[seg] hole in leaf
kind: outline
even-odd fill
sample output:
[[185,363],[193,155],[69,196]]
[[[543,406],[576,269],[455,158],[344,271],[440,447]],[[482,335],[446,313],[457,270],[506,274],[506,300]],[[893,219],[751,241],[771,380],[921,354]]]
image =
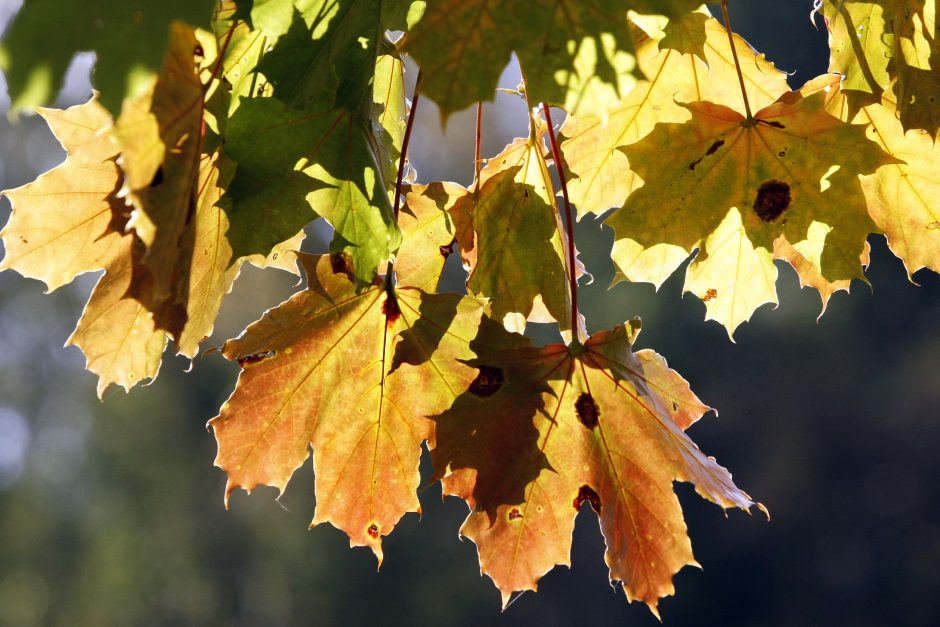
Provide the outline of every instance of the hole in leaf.
[[790,206],[791,202],[790,187],[786,182],[770,179],[761,184],[752,208],[763,222],[771,223],[780,217]]
[[598,425],[599,409],[597,404],[591,395],[587,393],[582,393],[575,402],[575,407],[577,415],[580,421],[587,429],[592,430]]
[[501,369],[495,367],[485,366],[480,366],[478,375],[470,385],[468,390],[474,395],[484,398],[495,394],[501,387],[503,383],[503,373]]
[[579,489],[577,496],[574,500],[573,505],[576,510],[580,510],[581,505],[586,501],[590,504],[592,508],[597,514],[601,513],[602,504],[599,496],[594,489],[587,485],[582,485]]

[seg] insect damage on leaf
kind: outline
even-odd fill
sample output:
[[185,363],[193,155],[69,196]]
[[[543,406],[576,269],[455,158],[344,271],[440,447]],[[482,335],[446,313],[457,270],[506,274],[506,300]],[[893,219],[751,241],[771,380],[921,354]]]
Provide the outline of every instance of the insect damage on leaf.
[[593,397],[588,393],[582,393],[575,402],[575,409],[578,418],[585,427],[590,430],[595,428],[598,423],[598,419],[600,412],[598,407]]
[[472,382],[468,390],[474,395],[483,398],[489,397],[499,391],[503,383],[503,371],[499,368],[488,366],[481,366],[477,376]]
[[602,514],[602,504],[599,496],[594,489],[587,485],[582,485],[579,489],[576,497],[573,502],[574,509],[579,511],[583,503],[587,502],[597,514]]
[[774,222],[790,207],[791,201],[790,186],[784,182],[772,179],[764,182],[758,189],[753,208],[762,222]]

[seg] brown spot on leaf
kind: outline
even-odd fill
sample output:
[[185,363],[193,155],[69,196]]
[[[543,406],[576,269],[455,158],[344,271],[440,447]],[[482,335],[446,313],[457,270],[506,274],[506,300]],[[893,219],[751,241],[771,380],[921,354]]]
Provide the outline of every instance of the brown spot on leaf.
[[513,507],[509,513],[507,518],[511,521],[523,518],[523,515],[517,507]]
[[575,407],[577,415],[580,421],[587,429],[592,430],[598,425],[599,408],[596,402],[590,394],[586,393],[582,393],[575,402]]
[[387,327],[392,327],[398,320],[401,314],[400,309],[394,297],[387,296],[383,304],[382,311],[386,318],[386,323]]
[[194,50],[194,55],[197,57],[204,57],[205,55],[203,47],[199,44],[197,43]]
[[481,366],[477,376],[469,387],[469,391],[476,396],[483,398],[493,395],[500,389],[503,383],[503,373],[501,369],[495,367],[485,366]]
[[717,298],[718,294],[716,289],[712,288],[709,288],[702,299],[705,302],[707,302]]
[[940,229],[940,221],[934,221],[925,227],[929,230],[936,230]]
[[769,179],[760,185],[753,207],[758,216],[763,222],[770,223],[775,221],[790,207],[791,201],[790,187],[787,183],[773,179]]
[[370,537],[374,539],[378,539],[379,535],[379,527],[374,522],[368,527],[367,532]]
[[785,127],[782,123],[778,121],[775,121],[757,120],[769,126],[781,129],[784,129]]
[[272,350],[249,354],[239,358],[238,363],[241,368],[244,368],[249,365],[255,364],[264,360],[273,357],[276,353]]
[[597,514],[601,513],[602,504],[599,496],[594,489],[587,485],[582,485],[579,489],[577,496],[574,500],[573,505],[576,510],[580,510],[581,505],[586,501],[588,502]]
[[712,144],[706,152],[706,156],[712,155],[725,143],[724,140],[717,140]]

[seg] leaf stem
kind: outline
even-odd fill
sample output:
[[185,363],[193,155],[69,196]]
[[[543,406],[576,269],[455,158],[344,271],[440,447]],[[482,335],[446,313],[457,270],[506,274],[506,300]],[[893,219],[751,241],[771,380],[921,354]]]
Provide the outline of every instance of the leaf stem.
[[[405,168],[408,148],[419,98],[419,92],[421,81],[421,73],[419,69],[416,79],[411,105],[407,119],[405,133],[402,140],[394,195],[393,214],[396,225],[397,224],[401,205],[401,194]],[[387,264],[385,287],[390,299],[394,299],[394,262],[390,259]]]
[[572,337],[578,341],[579,314],[577,296],[577,278],[575,250],[574,220],[568,193],[564,166],[555,133],[548,103],[541,103],[546,122],[552,150],[553,159],[559,178],[565,210],[567,237],[567,249],[569,282],[571,297],[571,321]]
[[483,109],[483,101],[477,102],[476,119],[475,142],[475,176],[474,191],[478,191],[480,186],[481,166],[481,149]]
[[401,202],[401,192],[406,162],[407,153],[416,112],[419,100],[419,92],[421,81],[421,73],[419,69],[416,79],[415,86],[402,144],[397,175],[393,208],[393,215],[396,222],[397,223]]
[[747,120],[752,122],[753,118],[746,91],[745,84],[738,56],[736,50],[727,7],[727,0],[721,0],[721,7],[724,24],[727,32],[734,63],[742,93]]

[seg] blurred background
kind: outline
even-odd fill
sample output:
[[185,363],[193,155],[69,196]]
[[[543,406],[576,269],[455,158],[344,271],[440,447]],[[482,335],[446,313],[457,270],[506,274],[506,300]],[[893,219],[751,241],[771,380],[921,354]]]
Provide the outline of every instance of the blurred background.
[[[198,358],[190,372],[187,360],[167,358],[156,383],[125,393],[112,387],[103,403],[95,398],[95,381],[77,348],[62,348],[97,277],[87,276],[46,296],[40,283],[6,272],[0,283],[0,625],[338,625],[356,624],[657,625],[649,611],[608,584],[597,520],[588,507],[578,516],[571,569],[557,568],[543,579],[538,593],[525,593],[501,613],[498,591],[479,571],[474,544],[456,536],[467,507],[455,498],[442,501],[437,485],[421,489],[423,517],[407,516],[386,542],[382,572],[367,549],[350,549],[343,535],[328,525],[306,530],[315,505],[310,461],[297,474],[279,504],[273,489],[234,493],[229,512],[223,506],[224,473],[212,466],[216,444],[204,425],[233,388],[237,370],[217,353]],[[819,295],[799,288],[794,272],[781,265],[779,308],[764,307],[729,341],[722,326],[703,322],[704,306],[695,297],[681,298],[680,271],[656,293],[647,285],[620,285],[609,291],[611,232],[590,221],[578,224],[577,241],[595,281],[582,296],[592,332],[640,315],[645,323],[639,344],[664,354],[704,401],[720,409],[690,429],[700,447],[734,472],[737,483],[769,507],[773,519],[722,510],[699,499],[688,485],[677,485],[701,570],[686,568],[674,579],[678,595],[659,604],[665,625],[940,625],[940,454],[940,277],[923,271],[911,283],[881,237],[872,237],[871,286],[855,283],[850,294],[838,293],[818,323]],[[732,2],[733,27],[792,76],[793,87],[827,68],[826,35],[810,25],[811,0]],[[468,184],[473,170],[473,111],[453,116],[443,134],[433,103],[422,100],[411,153],[421,181],[448,179]],[[62,161],[63,153],[40,119],[26,116],[13,123],[0,118],[0,188],[15,188]],[[292,292],[293,279],[281,272],[247,269],[228,298],[210,346],[217,346]],[[502,94],[485,111],[484,154],[491,156],[527,128],[524,104]],[[76,57],[59,107],[87,100],[92,56]],[[0,32],[22,2],[0,0]],[[324,229],[311,228],[310,251],[325,247]],[[505,86],[515,87],[518,77],[510,68],[503,77]],[[9,202],[0,198],[0,224],[9,216]],[[5,83],[0,88],[0,112],[8,108]]]

